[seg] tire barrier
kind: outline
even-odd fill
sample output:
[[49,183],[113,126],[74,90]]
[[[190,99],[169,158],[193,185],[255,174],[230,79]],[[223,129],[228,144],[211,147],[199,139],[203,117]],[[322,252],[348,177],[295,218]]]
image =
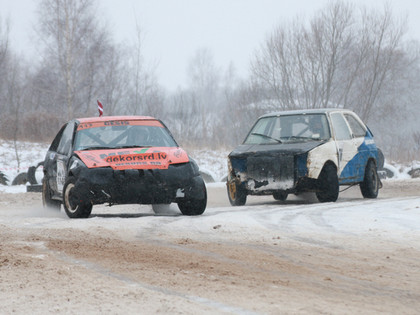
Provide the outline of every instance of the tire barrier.
[[12,185],[25,185],[28,181],[27,177],[27,173],[25,172],[21,172],[23,173],[19,173],[14,179],[13,178]]

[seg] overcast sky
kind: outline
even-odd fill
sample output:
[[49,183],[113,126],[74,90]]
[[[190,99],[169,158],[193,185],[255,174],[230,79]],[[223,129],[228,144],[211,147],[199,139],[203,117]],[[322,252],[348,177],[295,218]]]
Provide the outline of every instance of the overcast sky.
[[[247,77],[250,59],[255,51],[273,28],[298,16],[308,20],[316,12],[328,4],[330,0],[184,0],[99,0],[100,18],[109,22],[110,30],[117,41],[134,41],[136,22],[141,26],[144,37],[143,45],[145,58],[148,63],[157,63],[157,73],[160,83],[165,87],[172,90],[185,85],[187,63],[198,49],[207,48],[213,53],[215,64],[225,70],[232,61],[240,77]],[[38,1],[28,0],[0,0],[0,16],[3,20],[9,16],[12,24],[11,37],[12,47],[17,51],[27,54],[35,53],[31,30],[36,22],[35,12]],[[420,40],[420,0],[352,0],[356,5],[361,4],[380,9],[388,1],[397,17],[408,16],[409,35],[414,38]]]

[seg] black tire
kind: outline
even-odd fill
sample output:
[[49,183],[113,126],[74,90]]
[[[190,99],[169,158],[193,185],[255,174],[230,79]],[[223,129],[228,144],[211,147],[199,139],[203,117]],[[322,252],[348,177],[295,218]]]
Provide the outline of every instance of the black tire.
[[28,181],[28,176],[26,172],[21,172],[23,173],[19,173],[14,179],[13,178],[12,185],[25,185]]
[[379,170],[383,170],[384,166],[385,158],[383,152],[378,147],[377,151],[378,149],[378,153],[377,168]]
[[412,169],[407,173],[412,177],[410,178],[420,178],[420,168],[414,168]]
[[288,193],[283,191],[278,191],[274,193],[273,192],[273,197],[275,200],[282,201],[286,201],[287,197],[288,197]]
[[245,190],[243,186],[239,184],[234,180],[228,180],[227,185],[227,192],[230,204],[233,206],[242,206],[246,204],[247,196],[246,190]]
[[360,189],[362,194],[364,198],[377,198],[380,182],[377,172],[376,166],[374,162],[370,160],[367,165],[365,169],[364,179],[362,183],[360,183]]
[[2,172],[0,170],[0,184],[7,185],[8,179],[6,175]]
[[339,185],[336,167],[330,164],[326,164],[322,170],[317,180],[317,189],[316,193],[317,199],[321,202],[334,202],[338,199],[339,191]]
[[71,218],[87,218],[91,214],[92,208],[92,204],[87,202],[81,202],[78,198],[77,194],[75,194],[73,190],[75,185],[76,181],[74,177],[69,177],[65,183],[63,190],[63,203],[66,214]]
[[199,215],[203,214],[206,208],[207,202],[207,192],[205,184],[201,176],[194,184],[198,186],[192,188],[193,191],[199,191],[203,198],[197,199],[192,196],[188,198],[182,199],[178,201],[178,207],[182,214],[185,215],[192,216]]
[[47,207],[55,210],[60,211],[61,206],[61,202],[57,200],[52,199],[51,196],[51,191],[45,175],[42,181],[42,202],[44,207]]
[[32,185],[34,185],[39,184],[36,178],[36,172],[40,166],[43,166],[44,162],[42,161],[37,164],[37,166],[32,166],[28,168],[27,177],[27,181]]

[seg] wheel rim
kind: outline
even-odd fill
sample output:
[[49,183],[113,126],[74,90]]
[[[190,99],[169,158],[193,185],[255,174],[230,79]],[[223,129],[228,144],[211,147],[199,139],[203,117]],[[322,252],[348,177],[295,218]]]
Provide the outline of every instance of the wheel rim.
[[74,197],[72,194],[72,189],[74,188],[74,184],[72,183],[71,183],[67,185],[64,196],[64,199],[66,207],[69,212],[74,213],[77,209],[78,207],[74,201]]
[[231,200],[235,200],[236,198],[236,186],[235,181],[234,183],[233,181],[229,183],[229,195],[231,199]]

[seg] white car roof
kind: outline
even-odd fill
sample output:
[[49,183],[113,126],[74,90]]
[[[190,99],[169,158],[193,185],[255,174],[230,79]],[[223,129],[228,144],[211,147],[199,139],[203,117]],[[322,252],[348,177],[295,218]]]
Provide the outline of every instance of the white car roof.
[[260,118],[267,117],[277,116],[290,115],[303,114],[301,115],[308,114],[324,114],[332,112],[340,112],[355,113],[352,111],[347,109],[333,108],[321,108],[319,109],[311,109],[293,110],[283,111],[268,113],[264,115],[260,116]]

